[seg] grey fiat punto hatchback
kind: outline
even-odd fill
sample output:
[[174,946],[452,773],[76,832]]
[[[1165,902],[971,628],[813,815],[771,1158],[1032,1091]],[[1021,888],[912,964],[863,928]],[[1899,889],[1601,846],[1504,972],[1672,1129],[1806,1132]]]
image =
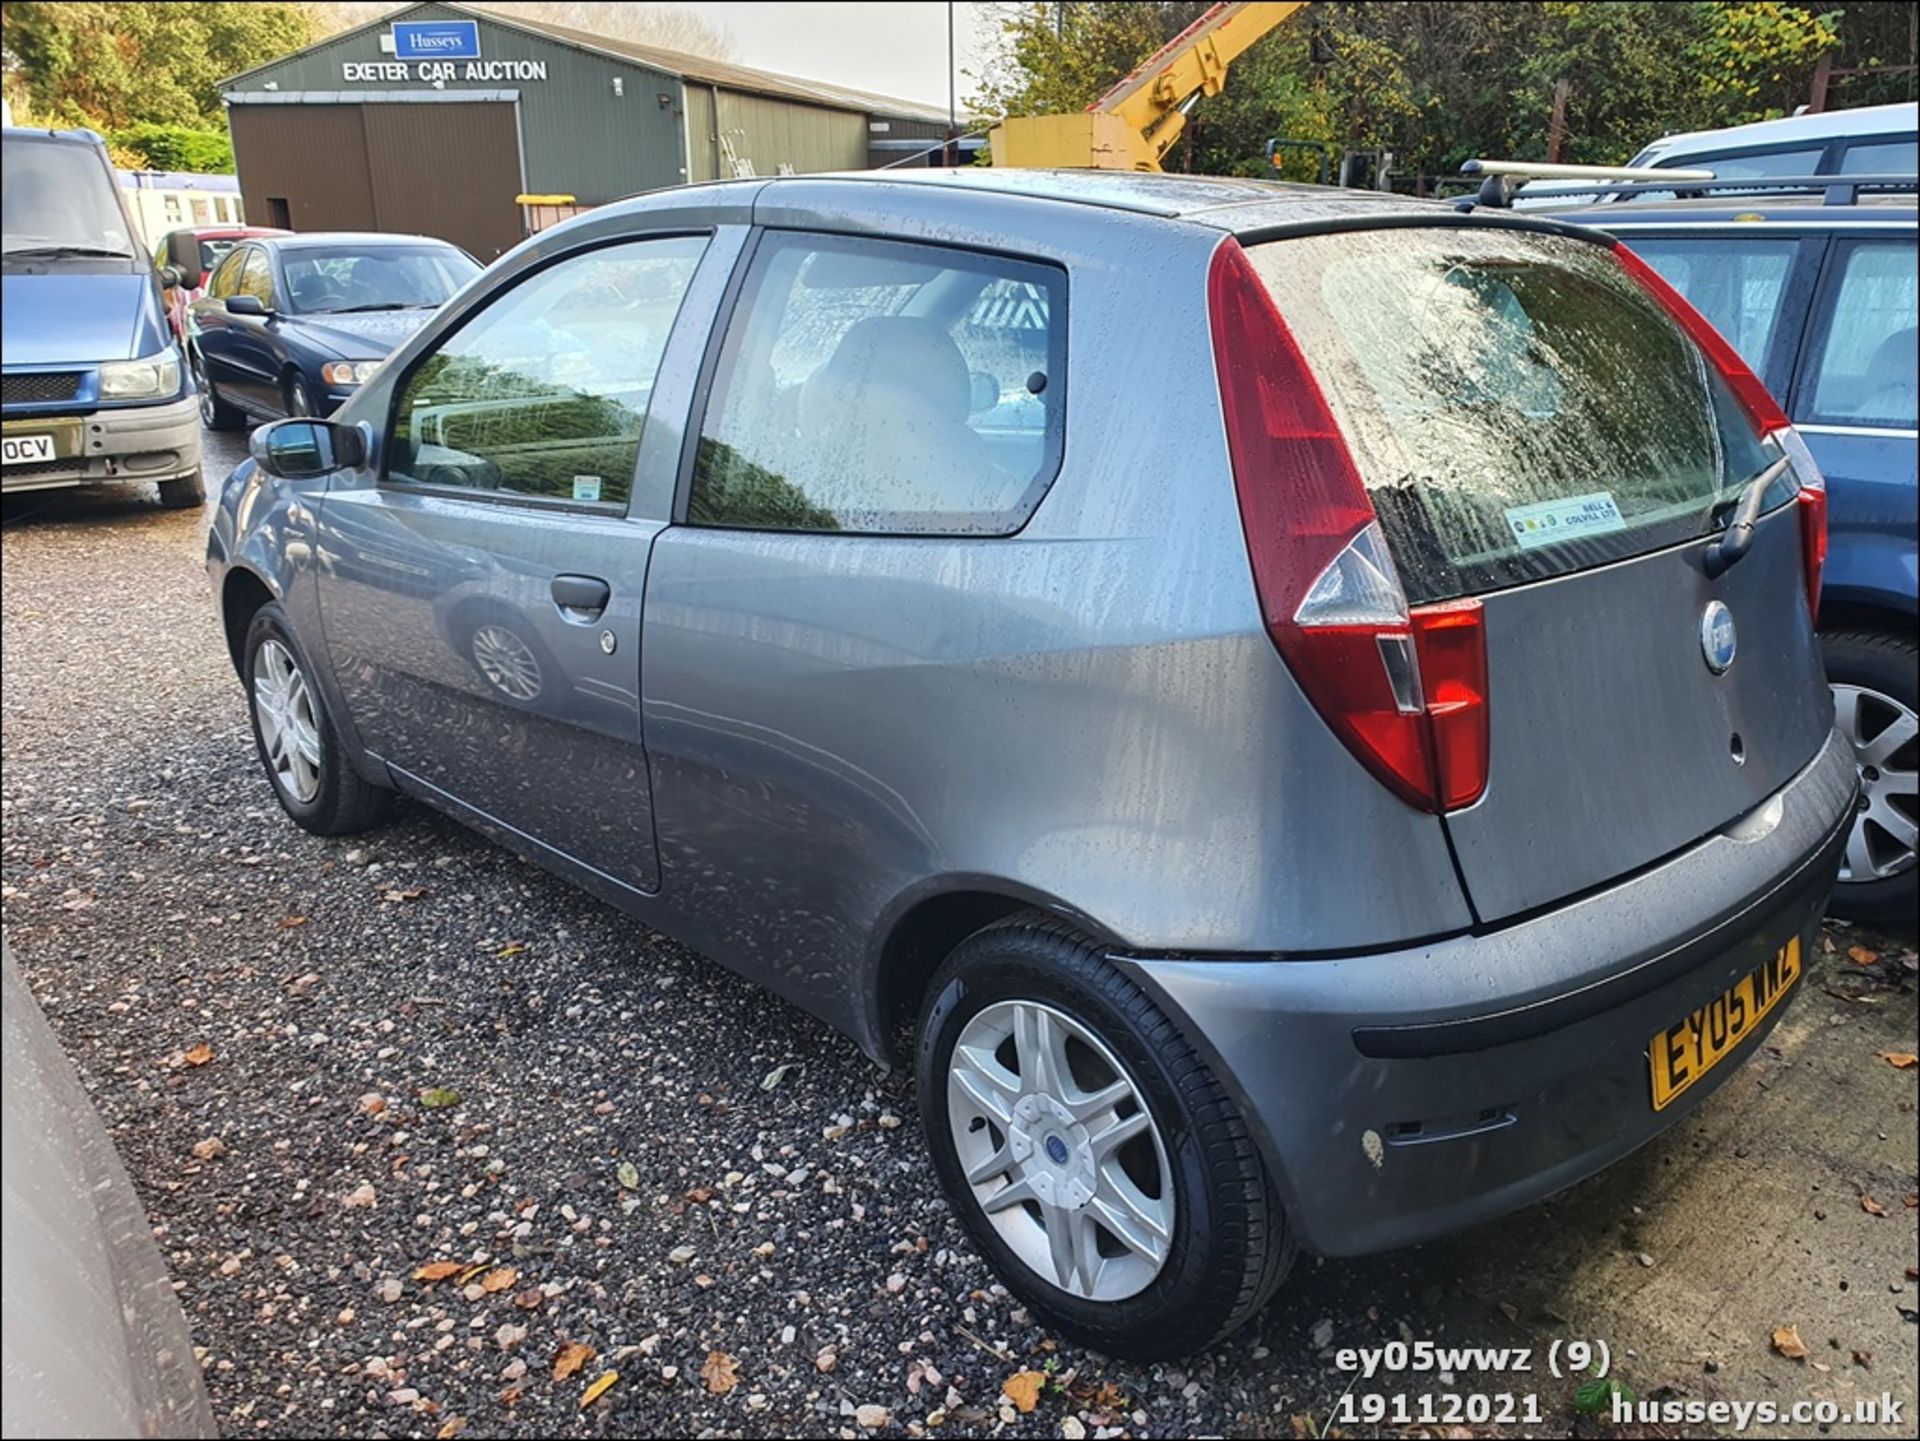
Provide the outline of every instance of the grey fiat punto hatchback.
[[268,425],[222,492],[209,543],[212,584],[271,786],[295,822],[321,836],[373,825],[398,791],[440,808],[827,1020],[878,1061],[916,1065],[927,1143],[951,1203],[1009,1286],[1065,1335],[1125,1355],[1186,1353],[1242,1323],[1276,1288],[1298,1248],[1340,1257],[1401,1245],[1526,1205],[1621,1157],[1700,1104],[1754,1050],[1794,991],[1838,865],[1857,786],[1813,642],[1825,529],[1822,478],[1772,399],[1716,334],[1635,256],[1597,232],[1377,195],[1233,180],[974,170],[728,181],[612,203],[528,240],[455,297],[334,418]]

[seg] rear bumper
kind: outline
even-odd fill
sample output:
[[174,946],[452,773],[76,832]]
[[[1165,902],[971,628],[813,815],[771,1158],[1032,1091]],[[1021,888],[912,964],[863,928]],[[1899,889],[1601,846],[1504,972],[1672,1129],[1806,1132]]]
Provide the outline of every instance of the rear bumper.
[[1857,783],[1851,751],[1836,735],[1784,789],[1716,836],[1618,885],[1531,919],[1394,953],[1320,960],[1114,958],[1182,1025],[1237,1096],[1255,1131],[1301,1244],[1326,1255],[1356,1255],[1411,1244],[1523,1207],[1613,1163],[1692,1111],[1758,1048],[1793,998],[1776,1006],[1739,1048],[1657,1114],[1650,1105],[1649,1040],[1722,993],[1797,935],[1810,966],[1821,913],[1840,865]]
[[[100,409],[80,416],[80,453],[48,462],[6,467],[0,474],[0,489],[6,493],[97,484],[119,484],[173,479],[194,473],[201,460],[201,429],[196,399],[191,392],[178,399],[149,406]],[[8,416],[9,430],[31,431],[34,418]]]

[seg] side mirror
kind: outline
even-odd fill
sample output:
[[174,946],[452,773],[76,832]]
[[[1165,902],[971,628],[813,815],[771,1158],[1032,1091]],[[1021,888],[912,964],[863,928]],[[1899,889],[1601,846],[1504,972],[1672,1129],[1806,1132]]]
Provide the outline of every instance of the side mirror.
[[225,305],[227,312],[234,315],[260,318],[265,317],[270,313],[266,305],[256,296],[249,294],[238,294],[226,298]]
[[970,373],[970,388],[969,413],[976,415],[996,409],[1000,401],[1000,386],[996,377],[986,372],[974,371]]
[[165,241],[167,268],[174,274],[171,284],[191,289],[200,287],[203,278],[198,239],[193,233],[186,231],[170,232]]
[[306,418],[292,418],[266,424],[253,431],[249,441],[249,452],[258,465],[269,474],[287,480],[313,479],[363,464],[368,456],[365,435],[359,428]]

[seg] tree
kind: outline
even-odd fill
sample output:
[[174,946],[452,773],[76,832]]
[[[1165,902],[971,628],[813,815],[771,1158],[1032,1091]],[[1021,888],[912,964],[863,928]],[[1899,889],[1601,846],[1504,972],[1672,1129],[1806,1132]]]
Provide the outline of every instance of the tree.
[[106,3],[102,0],[7,0],[1,7],[7,49],[18,63],[18,79],[35,122],[117,130],[144,122],[206,130],[226,128],[218,84],[226,77],[306,44],[310,34],[308,11],[291,3]]

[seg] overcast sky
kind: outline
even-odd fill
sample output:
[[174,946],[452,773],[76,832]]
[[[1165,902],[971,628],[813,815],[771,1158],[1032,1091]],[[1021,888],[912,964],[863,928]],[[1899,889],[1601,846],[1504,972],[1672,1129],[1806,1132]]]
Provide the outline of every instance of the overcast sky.
[[[944,106],[948,102],[947,61],[947,4],[908,0],[867,0],[863,3],[802,3],[798,0],[709,0],[684,6],[730,31],[736,46],[734,58],[741,64]],[[954,5],[958,69],[977,68],[985,39],[992,33],[993,19],[985,5],[961,3]],[[962,77],[958,83],[963,112],[970,84]]]

